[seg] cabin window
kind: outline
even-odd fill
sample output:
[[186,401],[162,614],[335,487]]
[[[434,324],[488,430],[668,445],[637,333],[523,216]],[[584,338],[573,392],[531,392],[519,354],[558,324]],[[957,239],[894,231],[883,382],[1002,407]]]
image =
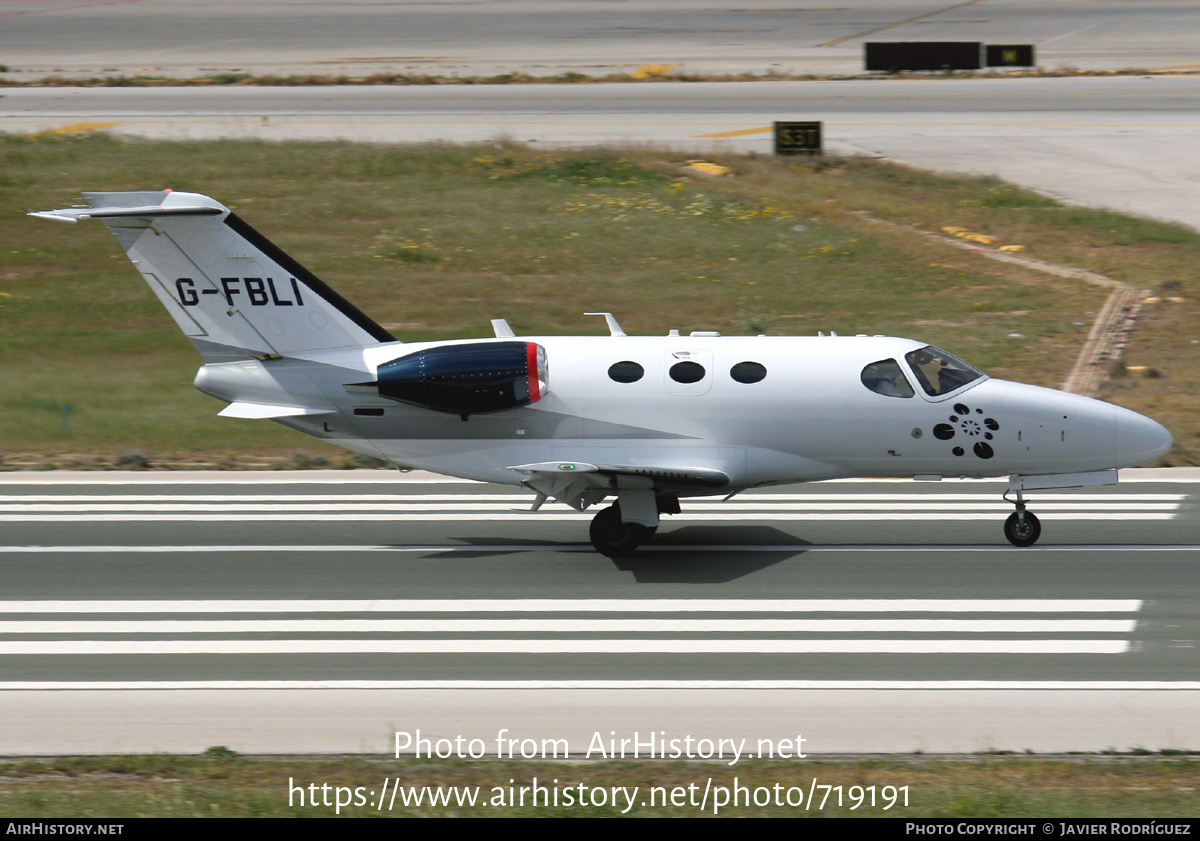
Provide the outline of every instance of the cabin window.
[[861,377],[862,383],[870,390],[880,395],[892,397],[911,398],[915,393],[897,361],[893,359],[886,359],[869,364],[862,370]]
[[612,364],[608,370],[608,374],[611,379],[620,383],[631,383],[639,381],[644,375],[644,368],[640,364],[633,361],[622,361]]
[[909,352],[905,357],[925,392],[931,396],[938,396],[950,393],[982,377],[981,372],[954,356],[933,346],[926,347]]
[[731,378],[739,383],[750,384],[762,381],[767,376],[767,369],[760,363],[749,361],[745,361],[736,364],[731,368],[730,373]]
[[684,361],[674,364],[669,370],[669,374],[672,379],[679,383],[688,384],[699,382],[706,376],[706,371],[704,367],[696,362],[688,361]]

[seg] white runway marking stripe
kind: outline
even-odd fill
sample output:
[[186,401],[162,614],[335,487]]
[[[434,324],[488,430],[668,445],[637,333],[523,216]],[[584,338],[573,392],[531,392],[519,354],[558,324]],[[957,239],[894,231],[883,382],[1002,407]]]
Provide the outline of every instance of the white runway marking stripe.
[[1119,654],[1128,651],[1129,642],[1121,640],[919,640],[855,639],[833,640],[800,639],[768,640],[718,639],[686,640],[613,639],[609,640],[523,639],[405,640],[206,640],[202,642],[184,641],[0,641],[0,655],[43,655],[320,654],[746,654]]
[[[482,544],[444,545],[440,544],[354,545],[203,545],[88,546],[84,545],[41,546],[0,546],[0,554],[157,554],[161,555],[186,554],[263,553],[308,554],[398,553],[402,554],[507,553],[549,551],[594,554],[594,547],[584,543],[537,544]],[[707,544],[703,545],[673,544],[663,542],[640,547],[638,553],[712,553],[731,554],[797,552],[872,553],[1017,553],[1023,555],[1046,552],[1094,553],[1165,552],[1200,552],[1200,544],[1076,544],[1064,545],[1040,544],[1034,547],[1019,548],[1005,544],[763,544],[738,545]]]
[[771,690],[832,691],[857,690],[893,692],[931,690],[954,691],[1176,691],[1199,692],[1200,681],[1154,681],[1091,680],[1069,681],[1035,680],[790,680],[730,680],[708,679],[652,680],[642,679],[618,680],[521,680],[517,679],[403,680],[199,680],[119,681],[0,681],[0,691],[164,691],[341,690],[362,691],[449,690],[712,690],[752,691]]
[[[0,487],[191,486],[221,486],[370,485],[389,488],[407,485],[458,485],[480,488],[478,481],[419,471],[387,470],[238,471],[116,471],[108,472],[86,471],[20,471],[0,474]],[[1196,484],[1200,481],[1194,468],[1144,469],[1121,470],[1120,484]],[[876,478],[823,479],[821,486],[894,485],[899,488],[911,487],[912,479]],[[1002,490],[1007,479],[994,477],[982,479],[954,479],[947,482],[963,486],[987,485]]]
[[[515,516],[538,522],[588,520],[595,512],[575,512],[561,506],[530,513],[531,495],[519,493],[481,494],[436,494],[294,495],[113,494],[27,495],[0,495],[0,522],[150,522],[154,521],[231,522],[288,521],[339,522],[383,521],[415,522],[505,521]],[[972,494],[744,494],[728,502],[718,497],[685,500],[685,512],[668,520],[700,522],[916,520],[953,521],[989,519],[1007,512],[1011,506],[996,495]],[[1115,495],[1107,494],[1049,494],[1033,500],[1030,507],[1063,520],[1161,520],[1175,518],[1186,494]]]
[[[0,495],[0,503],[70,503],[93,502],[132,503],[145,502],[274,503],[306,504],[328,502],[377,503],[499,502],[525,504],[532,502],[534,495],[530,493],[478,494],[323,494],[319,495],[213,494],[69,494],[56,495],[46,494]],[[744,493],[727,503],[722,496],[689,498],[688,504],[728,505],[735,502],[759,504],[827,502],[841,504],[852,504],[859,501],[877,501],[884,502],[909,501],[916,503],[936,502],[993,503],[998,501],[1000,494],[924,494],[902,493],[878,494],[754,494]],[[1181,494],[1137,494],[1125,495],[1103,494],[1050,494],[1037,497],[1049,501],[1097,503],[1159,502],[1180,503],[1187,497]]]
[[589,619],[350,619],[328,620],[121,620],[78,621],[52,620],[0,621],[0,635],[137,634],[154,634],[347,633],[370,634],[386,633],[425,634],[468,633],[568,633],[583,634],[642,633],[860,633],[1048,634],[1131,633],[1137,624],[1135,619],[958,620],[924,619]]
[[[567,511],[553,513],[509,511],[486,514],[474,513],[424,514],[380,512],[347,514],[297,513],[216,513],[194,514],[182,513],[136,514],[73,513],[49,514],[0,514],[0,522],[265,522],[435,522],[506,521],[516,517],[525,522],[586,522],[596,513]],[[935,522],[992,520],[1000,514],[983,512],[969,514],[947,513],[926,508],[902,513],[873,512],[847,513],[832,512],[824,513],[685,513],[664,518],[664,522],[750,522],[773,521],[803,522],[858,521],[931,521]],[[1081,512],[1067,511],[1054,513],[1055,520],[1172,520],[1176,513],[1105,512]]]
[[[395,654],[582,655],[625,654],[905,654],[1110,655],[1128,652],[1141,600],[916,599],[784,600],[664,599],[521,599],[427,600],[383,600],[0,601],[0,656],[247,655]],[[363,613],[402,615],[363,619]],[[468,612],[492,615],[446,618]],[[766,612],[793,615],[751,618]],[[106,618],[80,619],[75,617],[99,614]],[[291,612],[310,616],[281,619]],[[54,639],[20,639],[28,636],[59,637]],[[800,618],[797,613],[828,614]]]
[[[119,503],[101,502],[61,504],[34,503],[0,505],[0,513],[91,512],[129,511],[134,512],[259,512],[271,514],[300,510],[307,512],[353,512],[416,513],[453,511],[476,512],[486,511],[507,512],[529,510],[512,504],[494,503],[416,503],[407,504],[310,502],[306,503],[228,504],[219,502],[195,503]],[[924,503],[872,502],[839,503],[823,502],[800,505],[790,504],[766,505],[742,502],[729,502],[720,504],[720,511],[752,512],[757,511],[843,511],[850,509],[865,511],[930,511],[931,507]],[[1085,507],[1090,511],[1175,511],[1179,506],[1174,503],[1114,503],[1098,502],[1084,506],[1080,503],[1041,502],[1037,504],[1038,510],[1071,511]],[[938,503],[936,511],[965,511],[989,509],[993,512],[1011,510],[1011,504],[995,500],[993,504]]]
[[770,612],[877,613],[1138,613],[1144,604],[1140,599],[727,599],[446,599],[364,600],[211,600],[48,600],[0,601],[0,614],[72,614],[291,613],[357,613],[380,612],[401,613],[520,612],[691,613],[695,612],[736,613]]

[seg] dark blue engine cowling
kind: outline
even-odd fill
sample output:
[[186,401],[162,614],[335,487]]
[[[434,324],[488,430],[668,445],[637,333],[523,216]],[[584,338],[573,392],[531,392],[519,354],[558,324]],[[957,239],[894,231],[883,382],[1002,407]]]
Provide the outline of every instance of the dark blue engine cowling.
[[419,351],[379,365],[377,372],[377,388],[380,395],[400,402],[433,410],[464,415],[496,412],[528,405],[540,399],[546,391],[545,352],[538,344],[520,341],[486,342],[441,346]]

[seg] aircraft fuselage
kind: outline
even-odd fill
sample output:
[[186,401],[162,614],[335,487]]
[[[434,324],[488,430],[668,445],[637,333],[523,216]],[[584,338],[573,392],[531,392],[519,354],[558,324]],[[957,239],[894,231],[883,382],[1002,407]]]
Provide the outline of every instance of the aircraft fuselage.
[[[1078,473],[1138,465],[1161,454],[1170,442],[1169,432],[1147,418],[1108,403],[1036,386],[981,377],[936,395],[929,394],[904,357],[925,347],[920,341],[891,337],[521,337],[544,348],[548,373],[548,393],[530,405],[493,413],[459,415],[405,405],[380,396],[346,393],[345,384],[375,375],[379,365],[423,349],[467,342],[384,344],[369,349],[313,356],[333,364],[322,366],[318,397],[337,406],[338,418],[280,419],[284,424],[421,469],[483,481],[519,484],[524,478],[509,467],[548,460],[718,470],[730,478],[725,490],[695,489],[695,493],[726,492],[740,488],[843,477],[988,477],[1014,474]],[[864,367],[883,360],[895,360],[909,387],[904,395],[874,392],[863,382]],[[683,361],[688,382],[680,382],[671,372]],[[281,385],[281,393],[296,396],[296,384]],[[277,362],[260,362],[268,377]],[[481,345],[500,340],[470,340]]]

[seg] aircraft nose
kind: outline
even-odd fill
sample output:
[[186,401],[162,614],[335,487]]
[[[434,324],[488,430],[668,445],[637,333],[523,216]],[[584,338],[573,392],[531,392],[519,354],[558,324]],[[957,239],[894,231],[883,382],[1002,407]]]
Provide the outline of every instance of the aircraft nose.
[[1165,427],[1147,417],[1128,410],[1120,409],[1116,418],[1117,458],[1119,467],[1132,467],[1152,461],[1165,454],[1173,445],[1173,437]]

